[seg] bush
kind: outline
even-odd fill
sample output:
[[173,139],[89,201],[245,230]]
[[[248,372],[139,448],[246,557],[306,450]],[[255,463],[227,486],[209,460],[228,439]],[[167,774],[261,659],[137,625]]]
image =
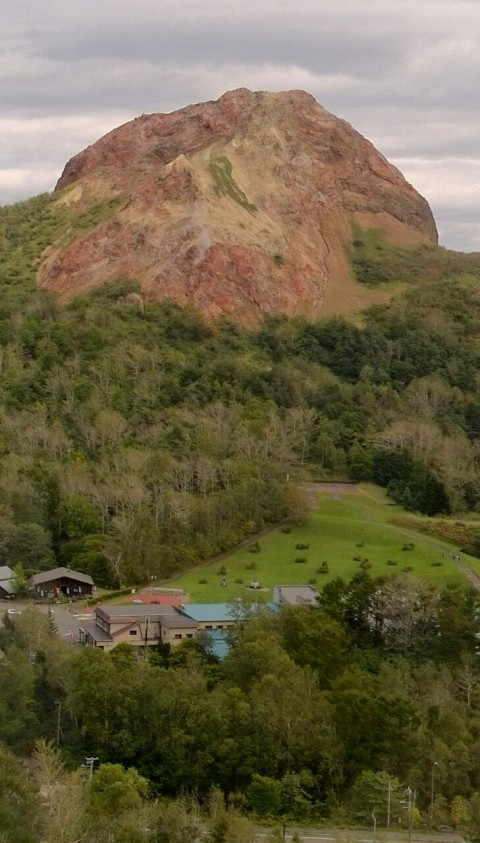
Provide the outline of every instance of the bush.
[[317,583],[317,581],[316,577],[313,577],[308,579],[308,584],[309,584],[313,585]]
[[412,541],[411,543],[405,543],[402,547],[402,551],[412,551],[415,549],[415,545]]
[[198,582],[200,584],[207,584],[208,582],[209,581],[205,578],[201,578],[203,579],[199,579]]
[[233,581],[237,584],[242,584],[244,583],[244,579],[242,578],[237,578]]
[[442,567],[443,565],[444,564],[440,561],[435,561],[431,563],[432,568],[433,567]]
[[292,531],[292,527],[289,525],[284,525],[280,528],[280,532],[281,532],[285,534],[290,534]]
[[222,565],[219,570],[218,573],[219,576],[226,576],[227,574],[227,570],[225,566],[223,565]]
[[257,567],[257,563],[254,561],[252,561],[246,564],[246,570],[255,570]]
[[387,565],[392,566],[396,566],[398,564],[397,561],[389,559],[388,561],[387,559]]
[[255,541],[255,542],[249,545],[247,549],[249,553],[259,553],[261,548],[258,541]]
[[300,564],[308,562],[306,557],[296,557],[294,561],[296,564]]
[[298,543],[295,545],[295,549],[301,550],[308,549],[309,547],[309,543]]
[[321,574],[328,574],[329,572],[329,566],[327,561],[323,561],[321,565],[317,569],[316,573]]

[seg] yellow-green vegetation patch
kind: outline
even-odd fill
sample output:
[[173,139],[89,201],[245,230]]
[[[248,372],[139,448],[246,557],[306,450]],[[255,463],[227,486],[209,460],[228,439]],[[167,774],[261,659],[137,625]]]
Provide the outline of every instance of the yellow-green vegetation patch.
[[356,280],[369,286],[413,282],[417,283],[421,281],[434,282],[449,276],[474,272],[477,278],[480,265],[478,254],[466,255],[441,248],[437,246],[425,244],[406,247],[395,247],[387,242],[383,231],[379,229],[362,230],[356,225],[352,223],[352,247],[348,255]]
[[2,287],[12,284],[24,283],[30,287],[34,286],[36,272],[41,254],[47,248],[63,237],[65,246],[80,234],[93,228],[109,219],[125,200],[122,196],[116,196],[104,202],[94,204],[80,213],[75,208],[57,204],[57,195],[45,193],[13,205],[0,207],[0,270]]
[[44,249],[53,243],[65,228],[65,222],[61,213],[54,208],[51,194],[44,193],[22,202],[0,208],[0,269],[2,289],[9,285],[25,284],[30,287],[34,284],[37,261]]
[[221,195],[229,197],[246,210],[251,213],[255,212],[257,209],[255,205],[249,201],[246,195],[236,183],[232,175],[232,165],[229,159],[225,156],[221,156],[209,162],[209,170],[215,182],[217,192]]
[[480,522],[473,522],[469,523],[462,521],[447,519],[425,518],[409,515],[397,515],[390,518],[390,523],[395,525],[412,529],[437,537],[447,542],[457,545],[464,546],[471,540],[474,533],[480,531]]
[[95,203],[81,213],[71,217],[70,221],[75,230],[85,231],[94,228],[110,219],[113,215],[121,206],[124,200],[122,196],[116,196],[104,202]]

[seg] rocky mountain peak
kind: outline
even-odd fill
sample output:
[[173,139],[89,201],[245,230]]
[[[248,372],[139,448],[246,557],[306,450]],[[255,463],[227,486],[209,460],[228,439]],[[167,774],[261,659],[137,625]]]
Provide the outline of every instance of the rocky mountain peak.
[[304,91],[255,92],[242,88],[228,92],[215,101],[192,105],[169,114],[143,115],[112,131],[69,161],[56,187],[59,204],[65,203],[72,214],[86,215],[89,209],[97,209],[92,226],[70,242],[60,241],[46,252],[38,273],[39,285],[57,291],[63,300],[118,277],[139,280],[144,298],[169,298],[181,304],[192,303],[212,319],[224,313],[246,324],[253,324],[265,313],[303,314],[308,317],[360,308],[368,301],[367,291],[354,282],[346,255],[352,240],[352,227],[382,229],[387,240],[397,245],[437,242],[435,224],[428,205],[383,156],[349,124],[326,111]]

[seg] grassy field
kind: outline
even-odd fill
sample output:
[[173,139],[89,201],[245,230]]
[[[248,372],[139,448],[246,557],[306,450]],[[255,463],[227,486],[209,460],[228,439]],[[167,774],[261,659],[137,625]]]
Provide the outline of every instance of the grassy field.
[[[193,602],[227,601],[249,595],[269,601],[274,584],[312,584],[319,590],[332,578],[340,576],[348,580],[361,569],[362,561],[372,577],[409,571],[441,587],[449,581],[467,582],[449,554],[458,552],[454,545],[416,531],[390,525],[388,521],[392,515],[402,513],[402,509],[392,504],[381,489],[368,483],[347,491],[331,490],[318,493],[307,526],[293,526],[290,532],[284,532],[285,528],[278,528],[258,538],[259,552],[251,553],[246,545],[219,560],[169,582],[170,586],[184,588]],[[461,554],[462,562],[480,575],[480,560]],[[248,586],[251,581],[259,582],[262,589],[252,590]],[[321,573],[322,563],[327,563],[328,573]],[[226,570],[225,576],[220,572],[223,565]],[[222,579],[226,580],[226,586],[222,586]],[[256,542],[254,536],[249,544]]]

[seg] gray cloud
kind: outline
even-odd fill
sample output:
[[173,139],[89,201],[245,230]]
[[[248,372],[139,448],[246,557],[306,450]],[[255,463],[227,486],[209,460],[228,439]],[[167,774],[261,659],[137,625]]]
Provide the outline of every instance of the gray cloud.
[[141,113],[172,110],[187,104],[220,96],[226,90],[242,86],[267,90],[305,88],[325,107],[348,121],[380,149],[431,202],[444,245],[464,249],[480,249],[479,131],[480,127],[477,83],[480,73],[480,5],[477,0],[373,0],[368,2],[319,0],[262,0],[138,0],[4,0],[0,71],[0,202],[9,202],[52,187],[68,158],[109,130]]

